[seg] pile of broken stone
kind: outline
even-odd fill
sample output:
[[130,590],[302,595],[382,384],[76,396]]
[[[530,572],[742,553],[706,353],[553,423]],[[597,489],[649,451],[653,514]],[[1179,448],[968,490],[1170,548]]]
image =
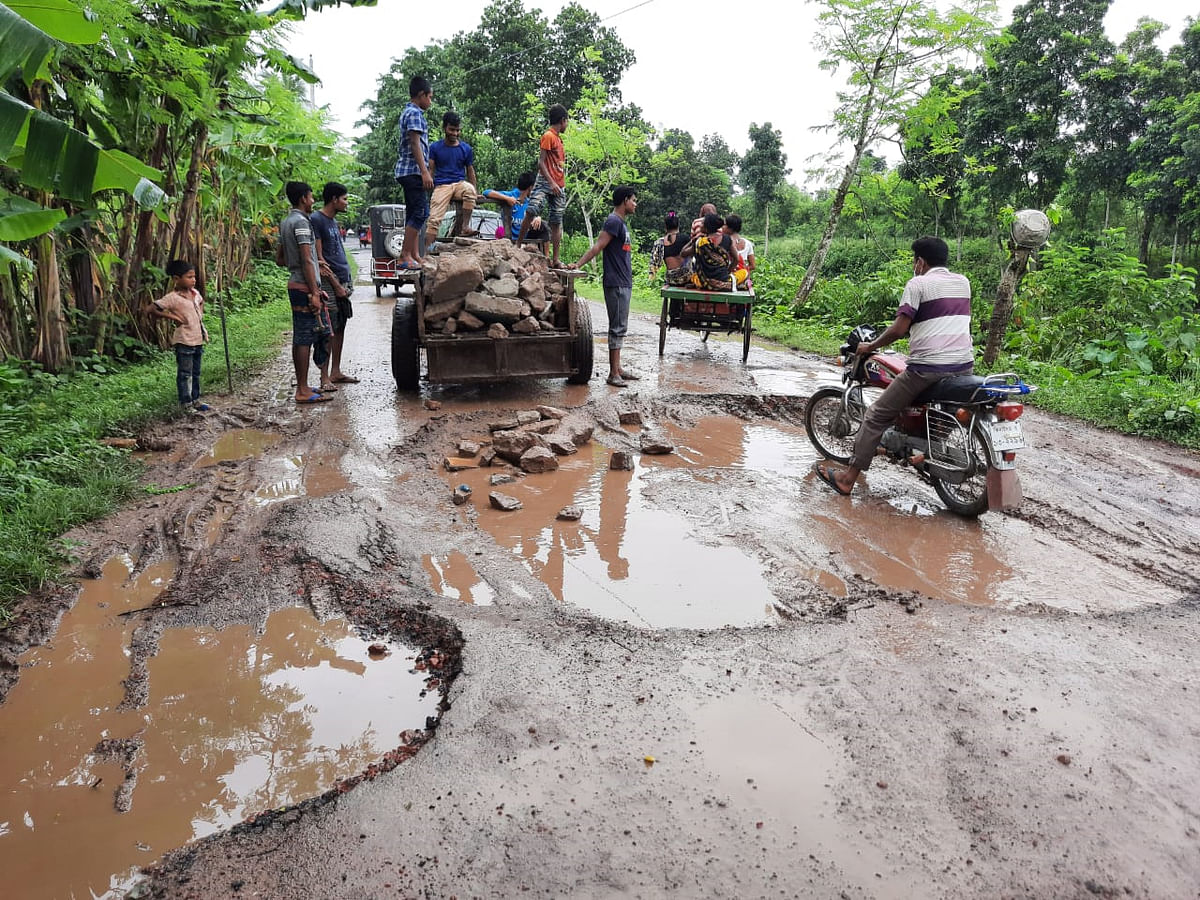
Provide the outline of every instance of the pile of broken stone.
[[519,248],[504,240],[482,241],[458,238],[453,242],[440,242],[431,249],[426,267],[427,290],[424,311],[424,326],[427,333],[451,335],[486,331],[488,338],[501,339],[514,335],[528,335],[566,330],[569,326],[568,296],[559,277],[550,272],[545,257]]
[[[590,443],[595,426],[581,417],[555,407],[543,405],[532,410],[518,411],[511,417],[488,423],[490,438],[482,442],[463,440],[456,446],[457,456],[447,456],[443,462],[444,468],[451,472],[506,463],[527,473],[538,474],[559,469],[558,457],[577,453],[580,446]],[[674,445],[658,432],[643,432],[640,441],[641,452],[653,455],[673,453]],[[521,500],[494,490],[489,495],[490,505],[505,512],[522,509]],[[619,449],[611,453],[609,469],[631,471],[635,464],[631,451]],[[642,425],[642,415],[634,410],[620,413],[619,422],[623,425]],[[493,487],[513,482],[517,479],[509,473],[497,473],[488,480]],[[583,512],[577,507],[565,507],[557,518],[576,520]],[[457,504],[463,503],[471,494],[467,487],[465,493],[457,489],[451,499]]]

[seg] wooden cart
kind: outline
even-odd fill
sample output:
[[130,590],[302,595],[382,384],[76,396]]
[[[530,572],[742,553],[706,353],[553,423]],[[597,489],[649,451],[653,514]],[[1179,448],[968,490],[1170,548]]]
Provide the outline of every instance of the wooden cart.
[[584,273],[559,270],[557,274],[565,290],[569,322],[567,330],[492,339],[484,332],[463,332],[443,334],[426,330],[424,320],[426,286],[424,272],[416,271],[407,274],[414,287],[413,296],[397,296],[393,316],[391,349],[393,375],[400,390],[412,391],[419,387],[421,347],[425,350],[428,381],[432,383],[488,381],[514,377],[565,377],[570,384],[583,384],[590,380],[593,372],[593,340],[590,313],[585,302],[574,294],[574,280]]
[[752,308],[754,297],[753,291],[721,292],[707,291],[691,288],[665,286],[661,289],[662,311],[660,320],[659,355],[664,353],[668,327],[701,332],[701,340],[706,341],[712,332],[738,333],[743,333],[743,363],[748,359],[752,330]]

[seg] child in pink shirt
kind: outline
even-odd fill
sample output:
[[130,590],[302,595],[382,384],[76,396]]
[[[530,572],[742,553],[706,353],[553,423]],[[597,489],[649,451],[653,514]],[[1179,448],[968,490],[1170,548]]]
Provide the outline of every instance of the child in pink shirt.
[[153,302],[149,308],[151,315],[176,322],[177,326],[172,337],[177,363],[177,387],[179,402],[187,410],[202,412],[210,410],[210,406],[200,401],[200,379],[203,348],[209,337],[203,322],[204,299],[195,288],[196,274],[194,265],[181,260],[172,260],[165,271],[173,280],[173,290],[160,299]]

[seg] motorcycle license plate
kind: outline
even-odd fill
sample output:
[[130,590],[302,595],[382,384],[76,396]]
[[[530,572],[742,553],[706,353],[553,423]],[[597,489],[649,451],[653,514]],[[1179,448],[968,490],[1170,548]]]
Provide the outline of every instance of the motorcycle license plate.
[[993,449],[998,452],[1021,449],[1027,446],[1020,424],[1014,421],[1004,421],[991,424],[990,429]]

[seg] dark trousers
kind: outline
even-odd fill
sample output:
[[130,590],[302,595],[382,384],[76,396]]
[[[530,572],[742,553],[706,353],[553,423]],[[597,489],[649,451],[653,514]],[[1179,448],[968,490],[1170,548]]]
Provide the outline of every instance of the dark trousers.
[[910,405],[929,386],[946,377],[946,373],[918,374],[910,368],[900,373],[868,409],[855,441],[852,465],[863,471],[869,468],[874,458],[881,436],[903,410]]
[[203,345],[192,346],[181,344],[174,344],[177,366],[177,389],[179,402],[184,405],[188,405],[198,400],[200,396],[201,361],[203,352]]

